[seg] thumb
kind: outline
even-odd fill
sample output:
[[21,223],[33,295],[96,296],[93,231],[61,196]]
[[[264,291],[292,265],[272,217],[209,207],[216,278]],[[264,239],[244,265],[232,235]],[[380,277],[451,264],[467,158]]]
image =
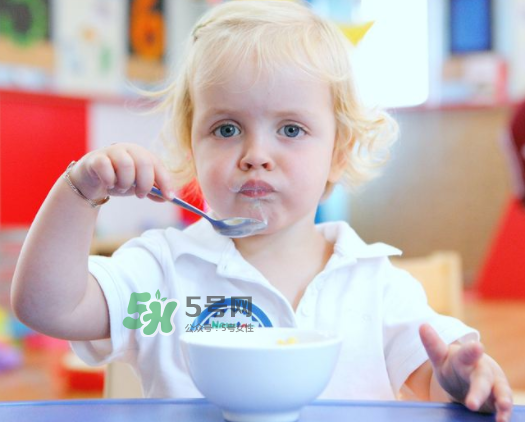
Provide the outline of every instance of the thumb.
[[420,337],[423,344],[429,357],[431,363],[434,368],[440,368],[446,360],[448,356],[448,347],[446,343],[442,341],[442,340],[434,329],[428,324],[423,324],[419,330]]

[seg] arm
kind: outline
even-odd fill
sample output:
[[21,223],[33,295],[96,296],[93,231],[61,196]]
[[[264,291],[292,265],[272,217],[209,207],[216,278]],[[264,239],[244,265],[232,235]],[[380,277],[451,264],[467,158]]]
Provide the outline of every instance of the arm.
[[[89,275],[88,266],[89,250],[95,227],[98,210],[93,208],[69,187],[61,176],[51,190],[34,220],[23,246],[13,279],[11,294],[12,306],[16,316],[24,323],[34,329],[48,335],[69,340],[93,340],[109,337],[109,314],[103,293],[93,276]],[[88,198],[96,199],[111,195],[135,195],[141,198],[146,196],[156,181],[166,197],[173,196],[169,173],[156,157],[144,148],[130,144],[116,144],[87,154],[71,169],[70,176],[72,183]],[[156,201],[163,201],[155,197],[149,197]]]
[[482,345],[478,342],[472,342],[460,345],[456,343],[447,346],[429,325],[423,325],[420,329],[420,336],[430,359],[413,372],[406,381],[405,386],[421,400],[442,401],[452,401],[462,403],[472,411],[491,412],[497,411],[497,422],[505,422],[510,420],[512,409],[512,393],[507,380],[501,368],[494,360],[484,353]]

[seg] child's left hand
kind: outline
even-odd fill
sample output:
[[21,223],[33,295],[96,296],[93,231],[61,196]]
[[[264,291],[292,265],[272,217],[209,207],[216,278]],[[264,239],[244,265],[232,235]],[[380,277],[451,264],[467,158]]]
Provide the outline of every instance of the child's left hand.
[[501,368],[493,359],[484,353],[483,347],[479,341],[462,344],[454,344],[448,345],[444,343],[433,328],[425,324],[420,327],[419,333],[433,368],[434,375],[441,386],[453,401],[462,403],[472,411],[491,412],[496,412],[496,422],[509,422],[512,411],[512,392],[506,377]]

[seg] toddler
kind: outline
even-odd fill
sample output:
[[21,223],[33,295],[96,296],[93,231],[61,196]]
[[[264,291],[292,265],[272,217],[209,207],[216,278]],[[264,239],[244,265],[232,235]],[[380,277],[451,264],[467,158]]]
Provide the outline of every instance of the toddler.
[[[240,335],[250,336],[249,327],[297,327],[337,332],[345,338],[336,370],[321,398],[390,400],[402,393],[423,400],[463,402],[470,410],[496,412],[498,422],[509,421],[512,403],[510,387],[499,365],[483,352],[477,332],[456,319],[436,314],[427,304],[422,286],[407,273],[392,266],[388,257],[401,251],[381,243],[368,245],[344,222],[313,224],[317,206],[338,181],[353,187],[370,178],[387,158],[387,150],[396,137],[396,123],[384,112],[365,109],[357,98],[350,70],[349,45],[336,26],[316,16],[306,5],[283,1],[232,1],[213,8],[195,25],[186,55],[173,83],[164,91],[163,103],[170,111],[169,127],[175,135],[169,142],[172,161],[166,166],[156,156],[139,146],[121,143],[91,152],[69,166],[50,191],[27,236],[14,277],[12,293],[13,308],[21,321],[43,333],[72,341],[75,352],[90,365],[118,360],[131,364],[140,378],[146,397],[200,397],[188,373],[181,354],[179,336],[186,331],[237,327]],[[111,197],[130,195],[160,201],[148,193],[155,183],[169,199],[179,187],[196,180],[213,214],[218,218],[249,217],[267,221],[267,228],[254,236],[232,239],[220,235],[203,219],[184,230],[151,230],[123,245],[112,257],[88,257],[99,207]]]

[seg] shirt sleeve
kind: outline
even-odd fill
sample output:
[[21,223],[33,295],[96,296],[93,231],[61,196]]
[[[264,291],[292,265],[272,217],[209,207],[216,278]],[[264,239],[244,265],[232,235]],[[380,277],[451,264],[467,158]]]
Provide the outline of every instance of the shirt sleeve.
[[421,365],[428,360],[428,356],[419,336],[419,327],[426,322],[433,327],[446,344],[450,344],[456,341],[463,342],[474,340],[479,340],[479,333],[466,325],[458,319],[436,313],[428,304],[426,295],[421,283],[414,278],[406,271],[396,268],[388,262],[386,266],[384,293],[384,307],[383,324],[384,350],[387,367],[393,391],[396,395],[408,377]]
[[89,261],[89,270],[101,287],[109,310],[110,330],[110,339],[87,341],[72,341],[71,346],[74,352],[85,362],[90,365],[101,365],[116,360],[132,363],[135,359],[137,347],[137,336],[141,335],[139,329],[130,329],[125,327],[123,322],[126,317],[139,318],[138,313],[128,314],[128,307],[132,299],[131,294],[147,292],[153,295],[157,287],[163,280],[163,274],[159,242],[155,240],[155,235],[146,234],[127,243],[117,250],[112,257],[90,256]]

